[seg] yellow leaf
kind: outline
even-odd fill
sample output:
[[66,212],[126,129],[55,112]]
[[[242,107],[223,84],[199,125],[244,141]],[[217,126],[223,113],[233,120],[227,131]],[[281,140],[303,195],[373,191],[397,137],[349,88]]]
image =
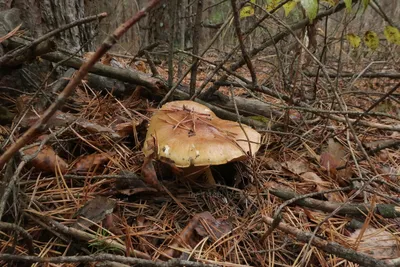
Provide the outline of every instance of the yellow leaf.
[[[239,17],[241,18],[250,17],[248,16],[253,16],[254,14],[254,6],[250,4],[246,4],[240,11],[240,13]],[[254,3],[255,3],[255,0],[252,0],[249,2]]]
[[346,37],[352,48],[358,48],[361,42],[361,38],[360,37],[356,35],[351,33],[352,34],[347,34]]
[[351,12],[352,8],[352,0],[344,0],[345,5],[348,12]]
[[254,120],[262,122],[266,124],[268,124],[270,120],[267,118],[263,116],[251,116],[248,118],[250,118]]
[[266,10],[269,11],[271,11],[275,9],[281,1],[282,0],[269,0],[266,6]]
[[363,6],[363,7],[364,12],[367,7],[368,7],[370,0],[362,0]]
[[332,7],[337,5],[339,1],[340,0],[322,0],[322,2],[326,2],[327,3]]
[[286,18],[290,13],[296,6],[298,2],[299,1],[290,1],[285,4],[283,6],[285,13]]
[[303,7],[306,11],[308,17],[311,22],[316,16],[318,12],[318,6],[319,8],[318,1],[319,0],[300,0],[301,3]]
[[375,50],[379,45],[379,39],[376,33],[372,31],[367,31],[364,36],[364,41],[367,46],[372,50]]
[[386,26],[384,30],[384,34],[386,38],[389,43],[393,43],[395,44],[400,45],[400,33],[398,28],[390,26]]

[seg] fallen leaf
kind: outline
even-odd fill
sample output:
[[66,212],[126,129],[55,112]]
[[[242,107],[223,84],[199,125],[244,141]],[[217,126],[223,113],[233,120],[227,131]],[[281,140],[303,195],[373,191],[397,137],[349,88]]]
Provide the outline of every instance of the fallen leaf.
[[345,157],[346,155],[344,148],[342,145],[334,141],[331,137],[328,141],[328,145],[324,152],[321,155],[320,161],[320,165],[326,169],[330,174],[335,175],[336,175],[337,170],[335,170],[339,167],[344,166],[346,159]]
[[336,180],[340,186],[347,186],[349,183],[351,176],[352,178],[353,173],[353,169],[351,166],[347,166],[346,168],[338,170],[336,174]]
[[195,215],[189,222],[186,226],[172,242],[169,246],[169,248],[165,249],[162,253],[165,259],[172,258],[176,258],[180,256],[181,252],[175,249],[180,247],[193,248],[205,237],[209,237],[215,241],[222,236],[228,233],[232,230],[232,226],[227,220],[221,219],[215,219],[210,212],[206,211]]
[[282,163],[282,167],[286,168],[286,169],[295,174],[299,175],[306,172],[310,171],[310,169],[308,163],[305,161],[300,159],[298,160],[289,161]]
[[79,229],[88,228],[94,224],[102,221],[108,215],[112,213],[116,205],[116,201],[103,196],[96,196],[94,199],[90,200],[84,204],[84,206],[79,209],[74,216],[78,218],[73,227]]
[[378,170],[382,175],[385,179],[393,182],[397,182],[399,180],[400,176],[400,167],[398,167],[398,170],[396,167],[384,164],[380,164]]
[[80,157],[76,163],[75,163],[73,168],[72,171],[78,173],[84,173],[95,170],[96,168],[101,167],[101,168],[106,164],[108,163],[110,159],[115,153],[94,153],[96,154],[87,155]]
[[278,172],[282,171],[282,167],[281,164],[276,161],[272,158],[265,158],[264,157],[263,162],[266,166],[268,169],[278,171]]
[[65,160],[58,156],[51,146],[44,145],[38,153],[39,145],[24,149],[23,152],[26,156],[31,156],[37,154],[30,162],[31,165],[40,171],[52,173],[57,173],[59,168],[62,173],[67,173],[68,165]]
[[[312,172],[305,172],[307,173],[303,173],[300,177],[304,180],[302,181],[308,182],[314,184],[314,187],[312,191],[320,192],[325,191],[331,189],[330,184],[329,182],[325,181],[322,180],[316,173]],[[328,193],[324,194],[325,198],[332,202],[342,202],[343,200],[341,196],[338,192],[334,192],[332,193]]]
[[[106,65],[110,65],[110,61],[113,59],[111,55],[107,53],[105,53],[105,55],[101,57],[100,62],[102,64]],[[88,52],[83,55],[83,59],[87,61],[96,53],[94,52]]]
[[148,71],[146,67],[146,64],[142,61],[136,61],[138,62],[134,62],[132,65],[133,69],[134,69],[141,72],[145,73],[149,72]]
[[161,189],[154,166],[152,161],[152,157],[150,156],[145,158],[141,169],[141,173],[145,183],[155,188],[160,189]]
[[[376,229],[372,227],[368,227],[363,234],[356,251],[367,254],[377,259],[391,259],[400,257],[400,252],[398,249],[398,244],[396,237],[388,231],[381,229]],[[350,240],[354,245],[358,239],[359,241],[359,236],[361,233],[361,229],[357,229],[355,232],[350,235]]]
[[133,120],[129,122],[120,123],[113,126],[113,130],[120,136],[122,137],[126,137],[132,135],[133,135],[135,128],[141,124],[143,120],[139,121],[140,120]]
[[205,237],[209,236],[214,242],[220,238],[224,235],[228,233],[232,230],[232,226],[230,221],[225,219],[219,218],[221,219],[216,219],[208,212],[202,212],[204,213],[200,213],[201,219],[200,217],[200,222],[194,229],[198,235],[204,238]]

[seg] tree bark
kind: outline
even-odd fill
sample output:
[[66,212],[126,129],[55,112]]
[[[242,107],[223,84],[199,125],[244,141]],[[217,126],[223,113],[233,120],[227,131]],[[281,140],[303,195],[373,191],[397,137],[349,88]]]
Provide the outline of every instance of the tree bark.
[[[27,35],[36,38],[65,24],[67,24],[86,16],[85,11],[85,5],[84,0],[71,0],[67,1],[59,0],[17,0],[13,1],[3,0],[0,3],[1,11],[10,8],[17,8],[21,10],[21,16],[24,23],[23,27],[28,31]],[[93,32],[94,26],[91,24],[87,24],[72,28],[59,34],[55,39],[58,46],[69,50],[72,52],[76,51],[82,47],[84,51],[88,51],[93,50],[94,46],[93,37]]]

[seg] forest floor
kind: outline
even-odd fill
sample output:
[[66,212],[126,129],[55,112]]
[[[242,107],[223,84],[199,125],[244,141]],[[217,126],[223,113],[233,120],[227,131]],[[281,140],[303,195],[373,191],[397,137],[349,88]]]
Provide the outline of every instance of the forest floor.
[[[0,252],[31,256],[33,251],[41,257],[71,256],[104,253],[129,256],[156,261],[174,258],[224,266],[354,266],[370,259],[385,260],[400,257],[399,249],[400,215],[398,209],[400,186],[399,120],[400,114],[400,95],[395,93],[377,105],[367,114],[362,114],[395,86],[396,80],[382,78],[370,79],[359,78],[353,84],[351,78],[341,78],[336,86],[347,112],[341,111],[331,92],[325,88],[316,88],[318,101],[309,102],[313,112],[295,105],[289,106],[285,101],[257,92],[259,99],[273,105],[285,116],[268,118],[255,114],[250,117],[264,124],[261,147],[256,156],[244,162],[211,167],[216,184],[208,187],[203,184],[178,180],[163,164],[156,164],[156,170],[165,190],[160,192],[144,184],[140,176],[144,158],[142,149],[149,121],[159,100],[145,98],[139,88],[126,97],[116,97],[110,93],[99,92],[84,84],[78,87],[75,93],[51,122],[52,129],[33,142],[23,152],[25,156],[34,155],[40,146],[40,151],[29,163],[20,165],[13,173],[18,178],[14,192],[3,213],[3,222],[14,222],[24,229],[31,238],[19,238],[0,227]],[[283,88],[267,61],[258,60],[256,70],[260,84],[266,84],[283,93],[292,91],[294,99],[303,97],[303,91],[311,91],[316,77],[303,77],[295,89]],[[18,138],[43,110],[38,100],[31,95],[24,95],[15,100],[15,114],[30,106],[13,137]],[[201,85],[210,70],[203,64],[198,75],[197,88]],[[244,88],[234,88],[236,97],[251,98],[253,94]],[[11,125],[1,125],[4,139],[11,135]],[[167,73],[164,66],[158,66],[159,74],[167,80]],[[68,265],[52,263],[47,266],[81,266],[77,261]],[[219,91],[229,97],[230,87],[221,87]],[[247,70],[242,68],[237,72],[251,80]],[[338,247],[347,249],[350,254],[336,252]],[[271,129],[275,122],[285,126]],[[348,128],[346,117],[354,123]],[[189,85],[188,77],[182,84]],[[333,249],[326,245],[331,240]]]

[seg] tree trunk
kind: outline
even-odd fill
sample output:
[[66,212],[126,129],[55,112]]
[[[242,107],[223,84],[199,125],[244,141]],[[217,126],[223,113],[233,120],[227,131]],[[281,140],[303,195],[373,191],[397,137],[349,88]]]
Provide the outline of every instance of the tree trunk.
[[[67,1],[59,0],[17,0],[13,1],[9,0],[0,0],[0,5],[1,11],[11,8],[17,8],[21,10],[21,16],[24,23],[24,28],[28,31],[26,35],[36,38],[52,30],[56,29],[65,24],[73,22],[84,17],[85,17],[85,5],[84,0],[71,0]],[[94,49],[93,36],[93,24],[87,24],[76,27],[74,27],[57,35],[55,39],[56,42],[59,47],[75,52],[82,47],[84,51],[89,51]]]

